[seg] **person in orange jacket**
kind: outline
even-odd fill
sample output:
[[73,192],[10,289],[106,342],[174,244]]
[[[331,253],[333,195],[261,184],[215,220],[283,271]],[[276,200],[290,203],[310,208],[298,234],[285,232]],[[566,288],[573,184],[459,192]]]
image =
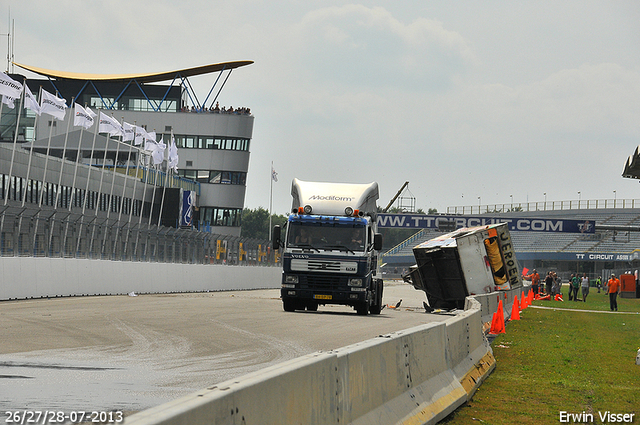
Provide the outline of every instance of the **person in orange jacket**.
[[621,285],[620,280],[616,278],[615,274],[612,274],[610,279],[608,282],[608,291],[610,299],[610,307],[611,311],[618,311],[617,300],[617,296],[621,290]]
[[532,287],[534,295],[539,293],[539,289],[540,277],[536,269],[533,269],[532,273],[523,277],[526,280],[530,280],[532,283]]

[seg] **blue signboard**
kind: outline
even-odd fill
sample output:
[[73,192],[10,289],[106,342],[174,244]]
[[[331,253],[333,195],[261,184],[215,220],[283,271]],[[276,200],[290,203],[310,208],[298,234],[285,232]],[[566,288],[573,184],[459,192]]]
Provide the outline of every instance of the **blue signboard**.
[[527,260],[546,260],[561,261],[594,262],[617,262],[615,261],[629,262],[640,259],[640,252],[624,253],[616,253],[604,252],[600,253],[588,252],[579,253],[573,252],[517,252],[517,258],[522,261]]
[[183,226],[193,226],[193,215],[195,204],[195,200],[196,195],[195,191],[184,190],[182,193],[182,203],[180,225]]
[[390,214],[380,213],[377,219],[378,227],[383,228],[447,229],[452,230],[463,227],[474,227],[502,223],[507,223],[510,231],[526,231],[568,233],[595,233],[595,222],[591,220],[578,220],[523,217],[517,218],[513,217],[487,216],[434,215]]

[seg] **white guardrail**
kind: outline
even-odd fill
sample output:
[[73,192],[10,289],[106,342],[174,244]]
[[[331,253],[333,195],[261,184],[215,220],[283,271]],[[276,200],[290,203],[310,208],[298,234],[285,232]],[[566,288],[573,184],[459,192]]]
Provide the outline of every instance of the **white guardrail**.
[[153,293],[198,292],[228,290],[280,288],[282,268],[276,267],[260,267],[166,263],[158,263],[41,257],[0,257],[0,264],[0,291],[0,300],[66,296],[97,295],[123,295],[133,292],[138,294]]
[[135,414],[124,419],[126,425],[270,424],[308,424],[313,425],[336,424],[368,425],[373,424],[435,424],[471,398],[482,382],[495,369],[495,360],[483,330],[501,300],[508,318],[514,296],[526,295],[527,287],[515,290],[467,298],[465,311],[444,322],[431,323],[386,335],[332,351],[310,354],[236,379],[230,380],[150,409]]

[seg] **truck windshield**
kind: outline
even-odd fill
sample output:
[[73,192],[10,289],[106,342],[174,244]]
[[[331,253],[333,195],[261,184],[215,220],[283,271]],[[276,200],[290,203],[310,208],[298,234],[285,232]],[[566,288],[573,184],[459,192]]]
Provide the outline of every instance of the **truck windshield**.
[[366,246],[366,234],[364,226],[344,226],[314,225],[291,222],[289,224],[287,246],[295,248],[303,248],[319,250],[343,250],[349,252],[364,251]]

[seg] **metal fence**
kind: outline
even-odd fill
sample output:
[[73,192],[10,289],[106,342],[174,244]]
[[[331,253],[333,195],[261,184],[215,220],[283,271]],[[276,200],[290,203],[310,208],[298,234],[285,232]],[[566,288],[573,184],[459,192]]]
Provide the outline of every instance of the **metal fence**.
[[198,264],[261,265],[267,266],[276,264],[279,260],[272,250],[268,241],[255,239],[220,235],[204,232],[191,228],[173,228],[142,223],[124,222],[99,216],[87,216],[44,210],[24,208],[19,211],[5,210],[0,216],[0,256],[27,256],[61,258],[80,258],[122,261],[156,262]]
[[558,201],[548,201],[521,203],[512,203],[494,204],[471,206],[457,206],[447,207],[447,214],[482,214],[495,213],[518,212],[543,211],[576,210],[601,209],[618,209],[622,208],[627,209],[640,208],[640,199],[617,199],[578,200]]

